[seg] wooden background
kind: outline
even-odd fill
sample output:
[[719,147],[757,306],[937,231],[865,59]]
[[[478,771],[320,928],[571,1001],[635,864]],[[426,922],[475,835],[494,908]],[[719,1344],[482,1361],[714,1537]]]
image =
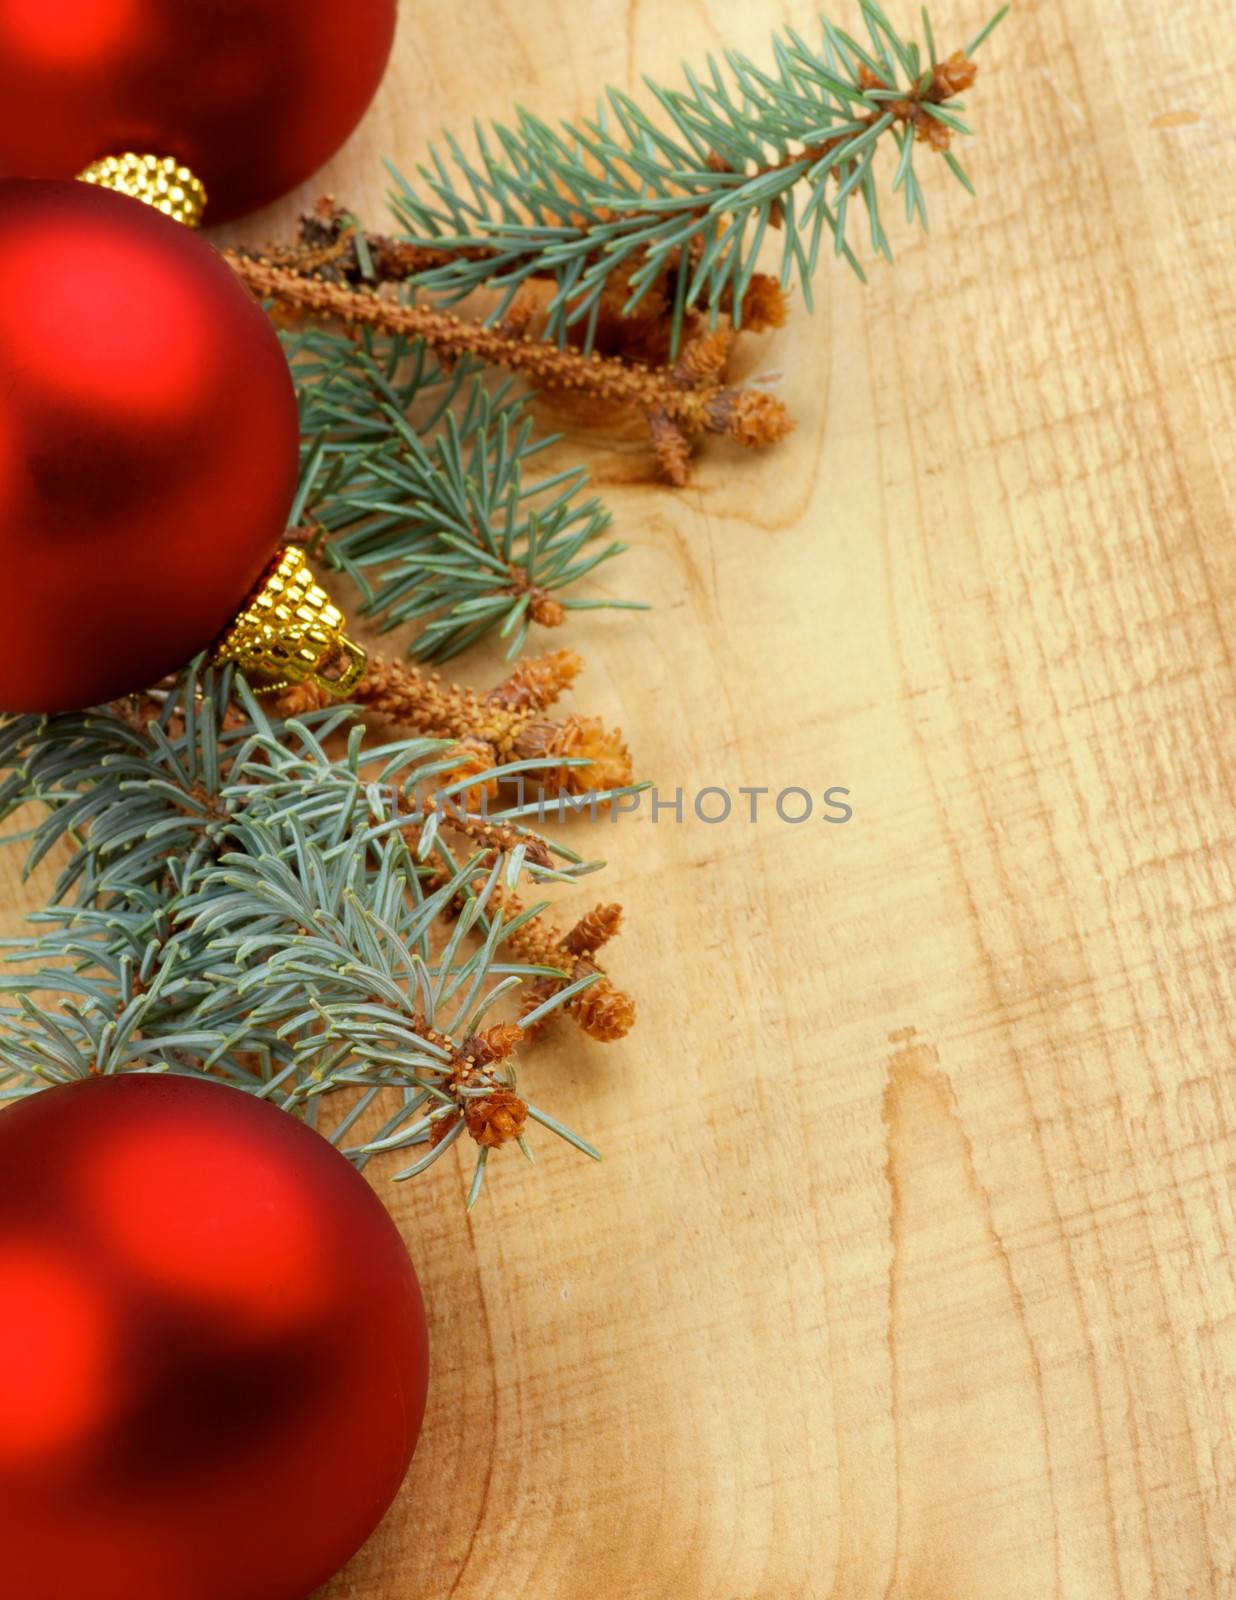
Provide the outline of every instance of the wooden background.
[[[849,787],[852,822],[581,825],[575,841],[610,858],[607,887],[630,914],[610,967],[640,997],[640,1027],[623,1046],[588,1045],[565,1028],[531,1074],[537,1097],[604,1147],[600,1169],[542,1137],[537,1168],[501,1159],[470,1221],[451,1159],[414,1186],[386,1191],[419,1266],[432,1315],[433,1388],[425,1436],[397,1507],[329,1599],[889,1600],[1171,1600],[1236,1594],[1236,1211],[1233,1206],[1233,740],[1236,133],[1231,25],[1195,0],[1023,0],[989,46],[972,96],[974,202],[927,160],[933,234],[889,226],[901,259],[863,289],[839,267],[781,335],[748,345],[751,369],[778,372],[799,431],[762,458],[713,447],[685,492],[658,486],[636,438],[607,453],[570,417],[571,451],[590,460],[632,551],[601,577],[608,592],[652,600],[648,614],[586,614],[562,635],[588,658],[577,701],[623,724],[643,775],[663,785]],[[395,63],[365,128],[318,182],[232,235],[270,237],[322,188],[380,218],[383,153],[410,167],[430,135],[522,101],[544,112],[585,110],[596,92],[731,44],[761,57],[776,21],[811,26],[811,2],[599,0],[405,4]],[[961,44],[986,17],[978,0],[943,0],[936,37]]]

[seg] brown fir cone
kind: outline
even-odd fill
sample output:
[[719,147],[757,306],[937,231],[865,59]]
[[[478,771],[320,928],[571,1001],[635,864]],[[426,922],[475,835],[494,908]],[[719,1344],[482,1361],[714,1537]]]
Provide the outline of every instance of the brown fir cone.
[[509,1090],[495,1089],[491,1094],[465,1101],[464,1118],[469,1134],[478,1145],[490,1148],[498,1148],[523,1134],[527,1118],[527,1105],[519,1096]]
[[[480,778],[482,774],[489,773],[498,763],[496,753],[491,745],[483,740],[469,736],[458,740],[454,748],[455,763],[435,780],[434,788],[439,791],[470,777]],[[499,785],[497,778],[490,776],[458,792],[457,805],[465,811],[479,810],[484,799],[493,799],[497,796]]]
[[662,408],[648,412],[650,436],[656,462],[666,480],[676,487],[683,487],[689,480],[692,461],[692,453],[689,440],[680,427],[668,417]]
[[461,1053],[478,1067],[486,1067],[496,1062],[508,1059],[524,1040],[524,1030],[514,1023],[498,1023],[469,1036],[461,1046]]
[[978,68],[976,63],[967,57],[963,50],[956,50],[945,61],[934,65],[932,83],[925,97],[937,103],[965,93],[977,79]]
[[[566,934],[561,934],[542,917],[532,919],[513,934],[510,947],[529,965],[555,966],[569,975],[565,978],[539,977],[529,985],[520,1013],[525,1017],[570,983],[590,974],[599,974],[598,980],[566,1003],[565,1009],[589,1036],[606,1043],[623,1037],[635,1023],[635,1003],[629,995],[617,988],[592,957],[618,931],[623,913],[618,904],[601,904],[584,914]],[[516,916],[521,908],[508,902],[506,909]],[[532,1026],[534,1032],[543,1027],[548,1019]]]
[[760,332],[784,326],[788,311],[788,299],[778,279],[768,274],[756,272],[753,276],[742,301],[741,324],[743,331]]
[[755,447],[775,442],[793,430],[794,423],[782,404],[772,396],[757,390],[728,389],[722,392],[713,403],[719,419],[718,431],[726,433],[744,446]]
[[556,701],[562,692],[571,685],[583,667],[582,658],[574,650],[564,649],[543,654],[520,663],[506,679],[485,696],[485,704],[509,710],[545,709]]
[[[588,1036],[600,1042],[615,1042],[631,1031],[635,1021],[635,1003],[632,997],[618,989],[603,972],[597,981],[568,1000],[563,1008]],[[526,1017],[570,982],[599,971],[590,960],[582,959],[570,963],[570,979],[564,980],[541,977],[530,985],[520,1013]],[[539,1032],[553,1016],[532,1023],[529,1033]]]
[[[602,1040],[618,1039],[634,1025],[635,1001],[616,987],[592,957],[619,930],[622,908],[614,903],[593,907],[564,934],[543,914],[531,918],[512,931],[505,945],[515,959],[529,966],[558,968],[566,977],[538,977],[529,983],[522,998],[521,1017],[527,1017],[545,1001],[579,977],[598,972],[601,979],[565,1007],[585,1031]],[[518,896],[501,889],[495,897],[504,917],[514,921],[525,909]],[[599,996],[589,1005],[576,1005],[595,989]],[[531,1032],[539,1032],[549,1018],[533,1025]]]
[[597,905],[577,921],[565,936],[562,942],[565,948],[578,956],[591,956],[619,932],[622,919],[622,906],[616,903]]
[[[521,998],[520,1019],[526,1018],[547,1000],[581,977],[598,974],[598,981],[566,1003],[565,1009],[589,1035],[605,1043],[623,1037],[635,1023],[635,1002],[617,987],[594,959],[596,952],[619,931],[623,912],[618,904],[601,904],[587,912],[564,935],[543,913],[529,918],[511,932],[504,946],[517,961],[532,967],[551,967],[566,975],[561,977],[541,976],[530,981]],[[475,1067],[508,1057],[522,1038],[534,1037],[552,1019],[551,1015],[531,1025],[499,1024],[469,1039],[457,1055],[456,1081],[465,1083]],[[518,896],[502,888],[495,890],[490,907],[511,922],[522,916],[525,908]],[[456,909],[462,909],[467,894],[462,890],[455,896]]]
[[532,620],[540,626],[549,628],[562,626],[566,619],[566,607],[540,586],[535,586],[527,591],[530,597],[529,604],[529,614]]
[[[913,127],[916,141],[927,143],[939,153],[950,149],[952,131],[923,108],[924,103],[940,103],[962,93],[972,85],[977,76],[977,65],[959,50],[933,67],[931,81],[924,91],[913,91],[904,97],[887,103],[882,108],[883,114],[891,113],[897,120]],[[887,89],[888,84],[864,64],[859,71],[859,82],[866,89]],[[875,121],[875,113],[870,113],[865,120],[869,123]]]
[[674,368],[675,374],[682,383],[692,386],[718,378],[724,371],[733,346],[734,336],[730,329],[718,328],[705,331],[688,340]]
[[564,758],[585,758],[588,765],[551,768],[537,775],[537,781],[547,790],[578,795],[618,788],[632,781],[632,759],[619,729],[607,730],[600,719],[569,716],[562,723],[529,722],[518,731],[511,748],[511,755],[520,760],[554,761]]
[[[495,1086],[484,1095],[461,1097],[462,1116],[469,1133],[478,1144],[495,1148],[523,1134],[528,1108],[519,1097],[507,1089]],[[451,1047],[454,1064],[449,1086],[456,1093],[474,1083],[479,1070],[507,1060],[526,1037],[525,1030],[515,1023],[498,1023],[469,1036],[457,1050]],[[432,1122],[429,1142],[436,1147],[460,1122],[460,1112],[455,1112]]]
[[635,1004],[630,996],[616,988],[607,977],[602,976],[597,982],[573,997],[567,1003],[567,1009],[588,1036],[600,1042],[613,1042],[626,1036],[635,1024]]

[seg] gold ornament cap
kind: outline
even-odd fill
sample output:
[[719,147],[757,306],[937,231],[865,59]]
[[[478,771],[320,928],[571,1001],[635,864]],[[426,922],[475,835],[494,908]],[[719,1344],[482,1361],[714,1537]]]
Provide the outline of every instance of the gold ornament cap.
[[78,174],[78,180],[88,184],[108,188],[144,202],[174,220],[192,228],[200,227],[207,199],[205,188],[191,170],[170,157],[125,152],[97,160]]
[[345,697],[360,682],[368,665],[365,651],[346,635],[344,615],[318,584],[301,548],[286,546],[258,590],[216,648],[214,660],[237,664],[259,693],[274,692],[299,683],[312,682],[335,697]]

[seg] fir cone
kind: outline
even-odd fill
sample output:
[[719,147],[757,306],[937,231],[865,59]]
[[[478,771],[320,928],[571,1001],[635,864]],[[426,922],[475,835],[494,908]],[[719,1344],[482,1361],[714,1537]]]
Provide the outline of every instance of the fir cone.
[[468,1100],[465,1105],[464,1118],[469,1134],[479,1146],[497,1148],[523,1134],[527,1118],[527,1105],[521,1098],[509,1090],[497,1089],[487,1096]]
[[607,730],[600,719],[570,716],[561,723],[531,722],[521,728],[515,739],[512,752],[517,759],[554,760],[566,757],[584,757],[589,764],[581,767],[561,767],[544,773],[540,779],[545,788],[571,794],[581,794],[621,787],[631,781],[632,765],[629,749],[622,740],[620,730]]
[[[625,1036],[635,1024],[635,1004],[630,996],[616,988],[604,974],[598,981],[570,999],[566,1004],[567,1009],[588,1036],[602,1042],[613,1042]],[[597,970],[591,962],[578,962],[572,978],[583,976],[589,970]]]
[[524,1030],[514,1023],[498,1023],[470,1036],[462,1046],[462,1054],[477,1067],[486,1067],[496,1062],[508,1059],[524,1040]]
[[562,649],[521,662],[511,674],[485,697],[486,704],[508,710],[545,709],[556,701],[564,690],[569,687],[583,668],[582,658],[574,650]]
[[622,906],[616,903],[597,905],[577,921],[564,937],[563,944],[566,949],[579,956],[592,955],[618,933],[622,918]]

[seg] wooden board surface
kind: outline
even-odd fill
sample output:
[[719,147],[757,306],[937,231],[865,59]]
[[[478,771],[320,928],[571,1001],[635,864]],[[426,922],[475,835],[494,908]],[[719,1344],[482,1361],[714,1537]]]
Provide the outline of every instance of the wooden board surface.
[[[610,592],[652,600],[648,614],[589,613],[568,632],[589,662],[577,702],[624,725],[642,774],[660,786],[850,788],[849,824],[633,819],[592,832],[630,921],[610,966],[640,997],[639,1030],[622,1046],[587,1045],[565,1032],[535,1067],[536,1096],[604,1147],[600,1169],[542,1138],[537,1168],[503,1159],[470,1221],[453,1157],[415,1186],[386,1191],[419,1266],[431,1309],[434,1371],[426,1434],[394,1511],[329,1599],[873,1600],[1174,1600],[1236,1593],[1233,960],[1234,413],[1236,156],[1230,30],[1196,0],[1023,0],[990,47],[972,103],[974,202],[935,171],[930,238],[895,227],[900,260],[863,289],[841,268],[822,282],[818,312],[748,350],[753,370],[778,372],[799,431],[763,458],[714,448],[685,492],[656,486],[637,441],[608,453],[568,418],[573,452],[590,460],[632,551],[601,580]],[[628,86],[729,43],[759,56],[776,21],[811,26],[809,2],[452,3],[405,4],[394,68],[365,128],[320,180],[242,233],[269,237],[323,187],[379,218],[383,153],[411,166],[430,134],[521,101],[547,113],[583,110],[606,81]],[[973,0],[944,0],[936,37],[962,43],[985,17]]]

